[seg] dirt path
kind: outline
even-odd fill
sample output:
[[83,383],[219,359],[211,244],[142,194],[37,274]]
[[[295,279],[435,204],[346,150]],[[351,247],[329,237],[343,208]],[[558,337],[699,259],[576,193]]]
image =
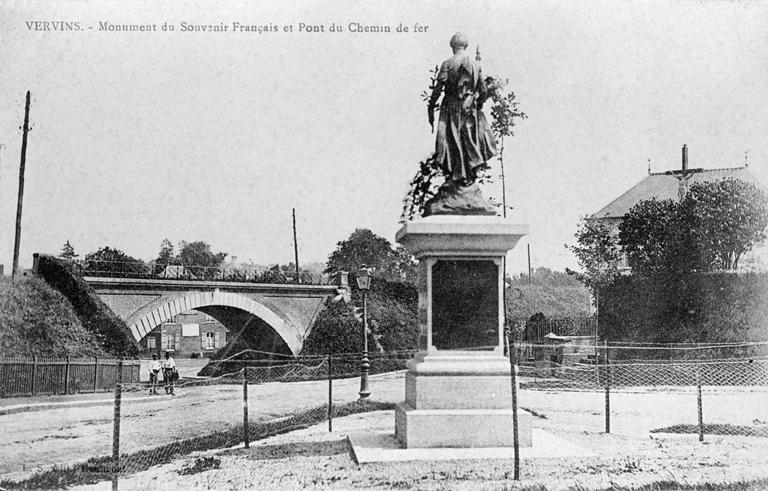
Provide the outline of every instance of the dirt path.
[[[697,416],[696,392],[681,390],[674,391],[644,390],[614,393],[611,399],[611,435],[604,434],[604,395],[600,392],[567,392],[522,390],[519,397],[520,407],[530,409],[536,414],[534,425],[590,450],[598,455],[588,460],[579,459],[543,461],[524,467],[527,478],[542,476],[554,483],[562,477],[565,468],[591,482],[601,482],[610,487],[611,479],[634,479],[642,474],[644,480],[712,475],[751,477],[760,469],[768,469],[768,438],[706,435],[704,445],[698,442],[695,435],[668,435],[649,433],[651,429],[678,424],[695,424]],[[95,406],[0,416],[0,474],[56,464],[85,461],[89,457],[111,454],[113,407]],[[204,387],[179,388],[177,397],[157,396],[144,403],[126,402],[122,410],[121,447],[123,452],[132,452],[227,428],[240,428],[242,424],[242,390],[240,385],[215,385]],[[327,381],[249,385],[249,413],[251,421],[277,418],[324,404],[327,397]],[[704,391],[704,422],[761,427],[768,424],[768,393],[741,388],[732,390]],[[354,467],[342,451],[325,456],[333,461],[327,472],[304,469],[303,479],[293,484],[346,482],[347,486],[359,484],[388,486],[394,483],[391,469],[376,470],[362,481],[354,481],[355,472],[345,470]],[[489,476],[481,465],[468,464],[457,467],[433,465],[425,475],[424,466],[404,466],[411,474],[402,478],[411,485],[425,477],[440,488],[441,474],[470,476],[469,485],[485,477],[504,481],[509,463],[491,465],[498,473]],[[400,374],[371,378],[372,399],[398,403],[404,396],[404,376]],[[354,378],[334,381],[334,403],[356,401],[360,380]],[[263,482],[292,475],[294,462],[286,450],[285,460],[271,459]],[[239,472],[262,475],[266,461],[238,457],[237,469],[228,471],[229,480],[236,480]],[[306,449],[301,445],[289,450],[303,456]]]
[[[574,427],[564,430],[565,418],[556,423],[537,417],[535,425],[582,444],[598,456],[550,459],[542,458],[524,458],[521,463],[521,481],[513,481],[512,460],[478,460],[382,463],[357,466],[351,459],[344,435],[349,432],[391,429],[394,417],[392,410],[354,415],[337,421],[335,434],[329,434],[324,424],[255,442],[249,450],[240,448],[192,454],[120,479],[120,488],[156,490],[177,489],[390,489],[453,490],[544,489],[551,490],[632,488],[649,483],[666,482],[659,489],[674,488],[674,483],[689,484],[731,483],[768,477],[768,438],[708,437],[705,444],[698,443],[695,435],[650,437],[635,432],[611,434],[591,433],[578,437]],[[109,490],[109,481],[78,488],[84,490]]]
[[[93,456],[112,455],[113,406],[92,406],[0,415],[0,475],[55,465],[84,461]],[[151,448],[182,439],[207,434],[219,430],[242,426],[242,387],[237,385],[178,387],[176,396],[146,396],[150,401],[124,400],[121,412],[121,453]],[[249,385],[249,421],[271,419],[325,404],[328,398],[326,381],[255,384]],[[372,398],[382,401],[398,401],[404,398],[403,375],[387,375],[371,379]],[[352,402],[358,398],[359,379],[334,380],[334,403]]]

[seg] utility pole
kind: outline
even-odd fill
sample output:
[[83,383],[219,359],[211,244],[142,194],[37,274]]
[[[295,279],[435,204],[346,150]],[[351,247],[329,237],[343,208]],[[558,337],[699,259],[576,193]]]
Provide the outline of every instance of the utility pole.
[[527,250],[528,270],[528,280],[529,286],[532,282],[532,276],[531,261],[530,248],[530,244],[531,243],[527,244]]
[[295,260],[296,283],[300,284],[301,282],[299,270],[298,251],[297,237],[296,226],[296,219],[295,208],[292,209],[293,227],[294,250]]
[[23,128],[21,154],[20,162],[19,181],[16,221],[15,237],[12,270],[12,280],[16,279],[18,272],[18,262],[20,242],[23,195],[24,187],[24,181],[27,141],[28,137],[29,116],[30,102],[30,90],[26,92],[25,113]]
[[[0,178],[2,174],[2,152],[6,147],[5,143],[0,143]],[[2,189],[0,185],[0,205],[2,202]],[[4,276],[3,275],[2,266],[0,263],[0,277]],[[2,230],[2,226],[0,221],[0,230]],[[0,241],[2,240],[2,236],[0,236]]]

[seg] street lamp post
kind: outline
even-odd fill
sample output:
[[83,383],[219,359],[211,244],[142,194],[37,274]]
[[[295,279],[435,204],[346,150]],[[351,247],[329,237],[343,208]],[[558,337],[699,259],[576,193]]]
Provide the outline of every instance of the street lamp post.
[[367,320],[367,295],[370,288],[371,279],[369,270],[362,264],[357,273],[356,278],[357,284],[362,294],[363,304],[363,336],[364,344],[363,353],[361,361],[361,384],[359,394],[360,398],[367,398],[370,394],[368,379],[370,367],[370,362],[368,356],[368,338],[367,333],[368,329]]

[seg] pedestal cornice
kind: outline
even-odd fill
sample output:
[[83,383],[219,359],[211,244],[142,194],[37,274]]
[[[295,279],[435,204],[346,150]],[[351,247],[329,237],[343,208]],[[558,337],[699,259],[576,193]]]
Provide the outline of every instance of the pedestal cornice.
[[411,221],[404,224],[396,235],[397,242],[402,244],[417,258],[427,255],[442,256],[450,255],[459,256],[503,256],[516,245],[520,238],[529,233],[529,226],[522,224],[515,224],[502,217],[474,215],[436,215]]

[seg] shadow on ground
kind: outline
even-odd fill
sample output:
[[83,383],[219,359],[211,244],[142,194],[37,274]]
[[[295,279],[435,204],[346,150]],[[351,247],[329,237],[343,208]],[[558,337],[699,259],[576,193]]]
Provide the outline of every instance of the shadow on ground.
[[271,445],[257,445],[247,449],[234,449],[221,452],[220,455],[244,455],[250,460],[267,460],[282,459],[300,456],[327,457],[337,455],[350,453],[350,448],[346,439],[342,440],[315,442],[299,442]]

